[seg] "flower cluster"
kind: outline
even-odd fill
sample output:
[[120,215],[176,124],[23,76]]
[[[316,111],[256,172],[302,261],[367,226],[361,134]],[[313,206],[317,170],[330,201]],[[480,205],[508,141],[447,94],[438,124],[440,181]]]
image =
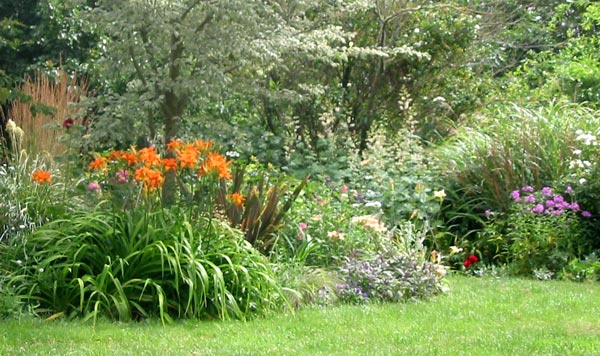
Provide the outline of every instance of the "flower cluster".
[[464,260],[463,265],[466,268],[468,268],[479,261],[478,257],[474,255],[470,255],[467,259]]
[[[568,211],[577,212],[581,211],[581,215],[585,217],[591,217],[591,213],[588,211],[582,211],[578,203],[576,202],[570,202],[562,194],[555,194],[552,188],[548,187],[543,187],[540,192],[536,192],[534,187],[530,186],[525,186],[518,190],[515,190],[510,193],[512,200],[527,211],[536,214],[543,214],[560,215]],[[567,187],[564,193],[568,196],[572,194],[573,190],[571,187]]]
[[[105,155],[96,157],[88,166],[88,171],[105,174],[112,172],[109,182],[115,184],[122,184],[129,183],[132,177],[136,181],[142,184],[145,190],[153,190],[161,188],[164,182],[166,172],[172,171],[176,174],[194,172],[198,178],[208,175],[214,175],[221,179],[231,180],[230,162],[219,153],[212,151],[213,142],[197,140],[191,144],[178,140],[174,140],[167,144],[167,149],[169,157],[163,158],[154,147],[147,147],[137,150],[133,147],[126,151],[114,150]],[[241,206],[244,200],[242,196],[236,193],[229,197],[235,205]],[[88,186],[90,190],[96,190],[100,188],[98,182],[93,182]]]

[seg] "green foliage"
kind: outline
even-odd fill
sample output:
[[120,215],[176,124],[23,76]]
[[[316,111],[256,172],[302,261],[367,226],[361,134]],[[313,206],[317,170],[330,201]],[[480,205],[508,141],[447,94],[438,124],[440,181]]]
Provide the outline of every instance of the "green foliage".
[[597,253],[593,253],[581,259],[574,259],[563,269],[559,275],[560,278],[576,281],[600,281],[600,260]]
[[13,318],[17,318],[23,315],[25,311],[22,299],[20,296],[15,294],[12,288],[7,285],[4,277],[5,271],[0,270],[0,320],[5,319]]
[[303,262],[294,260],[287,260],[281,259],[276,265],[276,272],[278,279],[282,285],[286,286],[286,291],[293,307],[300,308],[313,305],[324,306],[332,306],[338,302],[338,297],[336,291],[336,287],[342,283],[338,273],[334,270],[311,266],[307,266]]
[[[579,204],[572,200],[572,190],[570,186],[566,194],[555,193],[550,187],[545,187],[540,191],[536,191],[534,187],[527,186],[510,193],[513,200],[511,208],[505,217],[491,214],[484,230],[479,236],[480,240],[473,243],[481,253],[486,253],[486,257],[495,259],[497,263],[507,263],[511,273],[517,275],[535,276],[546,279],[557,275],[570,263],[591,251],[591,241],[587,239],[581,224],[582,220],[589,220],[589,212],[580,210]],[[490,255],[490,251],[485,249],[486,244],[495,246],[495,255]]]
[[[275,232],[280,226],[284,217],[308,181],[308,176],[296,186],[294,190],[288,194],[288,186],[281,182],[270,184],[265,178],[266,174],[264,171],[255,185],[247,185],[242,187],[244,179],[244,169],[238,169],[234,174],[230,193],[226,183],[222,179],[217,196],[217,205],[224,211],[232,226],[241,229],[247,241],[260,251],[266,254],[270,253],[276,241]],[[243,198],[245,202],[238,204],[230,199],[233,194],[238,194],[245,188],[247,192]]]
[[566,214],[559,216],[552,216],[515,211],[507,217],[507,230],[506,237],[509,241],[506,259],[513,274],[532,276],[535,270],[546,269],[555,274],[567,265],[571,260],[580,255],[585,246],[581,237],[580,228],[576,217]]
[[246,318],[280,306],[286,301],[267,261],[246,242],[238,231],[217,220],[211,219],[190,220],[184,211],[175,208],[155,212],[125,211],[120,214],[111,214],[102,210],[75,212],[67,219],[57,219],[39,228],[31,235],[21,239],[14,239],[2,250],[2,261],[14,266],[7,283],[15,288],[15,292],[35,308],[38,314],[46,315],[59,313],[71,317],[76,316],[97,317],[101,315],[118,320],[128,320],[159,316],[163,322],[176,318]]
[[[382,219],[392,226],[399,224],[406,220],[413,219],[422,223],[429,221],[431,227],[435,229],[440,223],[437,219],[440,209],[440,204],[443,199],[441,188],[441,181],[437,178],[435,158],[429,154],[423,142],[412,130],[402,129],[392,133],[383,129],[371,131],[369,143],[369,148],[364,151],[361,157],[354,156],[351,162],[351,175],[349,179],[363,197],[367,206],[380,207],[383,213]],[[433,195],[436,191],[440,194],[441,200]]]
[[40,157],[31,158],[22,150],[16,159],[0,165],[0,217],[1,241],[16,237],[26,236],[29,232],[51,220],[62,217],[72,208],[80,204],[79,200],[68,195],[66,186],[57,170],[51,168],[54,182],[41,184],[32,180],[32,173],[37,169],[42,169],[50,167],[49,159]]
[[276,248],[277,255],[293,259],[308,265],[326,267],[335,266],[342,262],[344,256],[352,255],[355,251],[372,250],[381,244],[382,236],[386,229],[377,215],[358,215],[367,211],[357,199],[357,192],[348,190],[347,186],[331,182],[327,184],[311,181],[307,185],[298,198],[294,206],[294,210],[286,218],[286,223],[280,234],[280,242]]
[[478,118],[478,128],[461,128],[455,136],[436,150],[436,154],[443,164],[441,172],[446,172],[448,199],[445,216],[450,223],[457,225],[463,235],[478,227],[484,212],[489,209],[494,212],[506,212],[510,204],[510,192],[516,187],[521,187],[529,184],[540,187],[546,185],[550,186],[571,174],[569,163],[573,157],[572,148],[576,143],[576,129],[588,130],[597,127],[599,116],[594,111],[578,105],[554,104],[543,108],[531,109],[514,106],[497,111]]

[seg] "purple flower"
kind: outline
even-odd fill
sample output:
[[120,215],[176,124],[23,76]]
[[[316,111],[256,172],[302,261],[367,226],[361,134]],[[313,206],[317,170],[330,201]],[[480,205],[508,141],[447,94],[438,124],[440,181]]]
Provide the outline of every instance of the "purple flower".
[[535,213],[543,213],[544,211],[544,206],[541,204],[537,204],[533,209],[532,211]]
[[524,200],[527,203],[536,203],[536,199],[534,195],[529,195],[525,197]]
[[88,185],[88,190],[93,191],[98,190],[100,189],[100,185],[96,182],[90,182]]
[[491,209],[487,209],[485,212],[485,216],[489,218],[489,217],[493,215],[493,213]]
[[527,192],[534,192],[534,188],[531,186],[524,186],[523,188],[522,186],[522,191]]
[[519,190],[515,190],[510,193],[510,194],[512,198],[515,202],[519,202],[520,200],[520,192]]
[[580,210],[580,207],[578,203],[574,202],[575,203],[570,204],[569,208],[574,211],[576,212]]
[[566,194],[572,194],[573,192],[573,188],[570,186],[568,186],[565,191]]
[[584,217],[588,218],[592,216],[592,214],[588,211],[582,211],[581,215]]
[[546,204],[546,206],[550,207],[554,207],[556,205],[554,201],[553,200],[549,200],[545,202]]
[[559,195],[558,195],[554,197],[553,200],[555,203],[559,204],[564,202],[564,197],[563,197]]
[[550,187],[543,187],[542,190],[542,194],[547,197],[551,197],[553,195],[552,190]]

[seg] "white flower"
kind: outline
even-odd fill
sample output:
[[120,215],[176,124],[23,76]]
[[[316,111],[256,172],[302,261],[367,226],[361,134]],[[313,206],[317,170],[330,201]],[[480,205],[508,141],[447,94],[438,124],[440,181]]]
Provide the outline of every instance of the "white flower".
[[365,207],[374,207],[379,208],[381,207],[381,203],[377,201],[371,201],[373,202],[369,202],[365,204]]
[[446,196],[445,190],[443,189],[439,191],[434,191],[433,196],[441,200],[443,200]]
[[575,151],[574,149],[573,154],[577,155],[581,155],[582,153],[582,151],[578,149],[576,150]]
[[6,124],[6,129],[8,133],[13,133],[17,128],[17,126],[15,122],[11,119],[10,118]]
[[581,178],[579,181],[580,186],[581,185],[584,185],[587,181],[585,178]]
[[441,277],[443,277],[447,274],[447,270],[446,267],[440,264],[435,264],[434,267],[437,275]]
[[463,251],[463,249],[456,246],[450,246],[450,253],[451,255],[459,253]]

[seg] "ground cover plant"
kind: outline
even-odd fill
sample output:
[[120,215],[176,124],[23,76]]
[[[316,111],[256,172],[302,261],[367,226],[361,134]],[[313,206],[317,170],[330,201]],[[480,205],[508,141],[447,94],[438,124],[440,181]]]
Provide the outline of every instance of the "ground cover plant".
[[150,355],[154,354],[175,355],[187,354],[210,355],[279,355],[284,354],[311,355],[441,355],[450,353],[457,355],[475,354],[498,355],[590,355],[600,351],[600,326],[597,315],[600,310],[598,285],[558,281],[538,281],[519,279],[478,278],[453,276],[448,279],[449,293],[436,297],[431,303],[379,304],[305,309],[290,315],[277,315],[246,322],[213,322],[183,321],[164,327],[157,321],[135,324],[128,324],[99,321],[94,328],[91,323],[55,321],[46,322],[33,319],[0,321],[0,354],[49,355],[58,353],[77,355]]

